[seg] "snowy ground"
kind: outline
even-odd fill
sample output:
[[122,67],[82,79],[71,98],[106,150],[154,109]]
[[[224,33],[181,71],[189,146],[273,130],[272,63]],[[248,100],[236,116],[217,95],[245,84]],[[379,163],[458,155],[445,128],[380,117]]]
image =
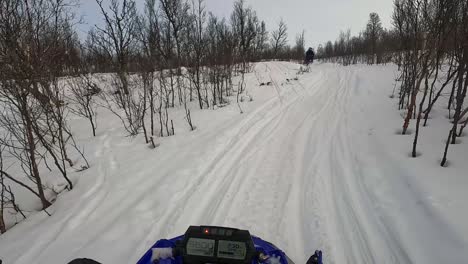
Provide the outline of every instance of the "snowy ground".
[[[145,147],[141,138],[132,139],[124,136],[119,121],[107,113],[100,113],[97,138],[87,137],[89,130],[85,120],[77,119],[72,121],[74,128],[82,131],[80,141],[85,144],[92,168],[80,174],[76,188],[71,192],[63,193],[52,207],[53,215],[49,217],[42,213],[30,217],[0,237],[0,258],[6,263],[27,264],[34,263],[61,264],[77,257],[89,257],[104,263],[135,263],[156,239],[182,234],[189,225],[204,224],[223,225],[244,228],[284,249],[297,264],[305,263],[315,248],[323,249],[326,263],[468,263],[468,257],[468,185],[467,142],[450,147],[450,168],[439,168],[438,164],[449,127],[443,110],[436,111],[430,122],[431,129],[423,127],[420,151],[422,155],[416,159],[408,158],[412,136],[402,136],[395,133],[402,123],[394,99],[388,98],[393,89],[396,68],[392,66],[360,66],[344,67],[328,64],[313,64],[311,72],[298,76],[299,80],[293,80],[299,66],[291,63],[273,62],[256,64],[257,77],[252,74],[248,76],[248,92],[255,100],[241,104],[245,114],[240,115],[236,104],[215,110],[193,111],[192,115],[197,131],[189,132],[181,117],[176,122],[176,136],[159,140],[160,147],[154,151]],[[273,81],[276,85],[258,87],[257,76],[262,81]]]

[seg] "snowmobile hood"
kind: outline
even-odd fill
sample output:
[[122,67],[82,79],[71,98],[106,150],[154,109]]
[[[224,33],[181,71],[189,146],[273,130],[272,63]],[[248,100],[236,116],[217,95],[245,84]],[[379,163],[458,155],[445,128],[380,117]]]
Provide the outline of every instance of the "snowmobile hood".
[[[254,246],[255,253],[250,262],[252,264],[262,263],[275,264],[295,264],[287,256],[284,252],[273,244],[254,235],[250,236]],[[157,249],[170,248],[174,249],[174,257],[165,259],[161,259],[156,263],[161,264],[183,264],[184,262],[183,254],[180,254],[177,249],[186,239],[187,233],[184,235],[178,236],[171,239],[162,239],[157,241],[143,256],[136,264],[153,264],[152,260],[153,258],[153,249]],[[222,258],[212,262],[227,264],[234,263],[232,260]],[[216,247],[218,247],[217,243]]]

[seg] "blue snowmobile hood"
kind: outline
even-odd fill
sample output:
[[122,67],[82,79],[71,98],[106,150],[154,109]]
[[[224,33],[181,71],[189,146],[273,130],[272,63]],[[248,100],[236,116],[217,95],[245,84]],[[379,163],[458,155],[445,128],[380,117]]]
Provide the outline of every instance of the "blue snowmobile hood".
[[[274,245],[273,244],[255,236],[251,236],[254,245],[257,252],[262,253],[266,256],[270,256],[270,259],[260,262],[257,258],[253,258],[251,264],[265,263],[286,264],[295,264],[287,256],[284,252]],[[136,264],[154,264],[151,262],[153,249],[160,248],[175,248],[178,241],[182,241],[185,237],[184,235],[169,239],[162,239],[156,242],[143,256]],[[158,264],[183,264],[182,256],[175,256],[174,258],[164,259],[159,260]],[[273,262],[270,260],[274,258],[276,260]]]

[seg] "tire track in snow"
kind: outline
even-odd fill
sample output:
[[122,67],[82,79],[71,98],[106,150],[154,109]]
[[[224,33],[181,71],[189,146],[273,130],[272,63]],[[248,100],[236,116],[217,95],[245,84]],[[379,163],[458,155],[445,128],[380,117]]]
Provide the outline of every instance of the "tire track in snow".
[[[66,232],[77,228],[85,218],[97,208],[108,192],[103,193],[101,191],[106,183],[106,174],[102,165],[99,165],[99,173],[96,182],[83,196],[86,201],[83,207],[83,203],[76,204],[69,210],[69,214],[52,228],[48,230],[46,237],[41,237],[41,240],[35,242],[33,247],[29,248],[22,256],[17,259],[17,263],[31,263],[35,259],[41,258],[47,251],[50,248],[62,238]],[[96,151],[96,157],[101,158],[106,149],[109,147],[108,140],[108,134],[104,134],[100,139],[101,143],[99,146],[105,146]]]
[[[230,171],[235,169],[236,164],[238,164],[244,156],[249,154],[245,152],[246,148],[250,152],[253,150],[249,149],[255,141],[256,146],[265,140],[259,137],[265,132],[267,127],[275,128],[279,122],[282,111],[290,106],[294,102],[295,98],[290,99],[289,95],[287,104],[276,107],[268,108],[261,112],[256,112],[251,115],[256,116],[262,114],[261,119],[256,119],[253,123],[249,124],[249,130],[242,134],[237,134],[234,139],[235,144],[227,146],[222,155],[222,159],[218,159],[211,163],[210,169],[204,174],[215,174],[219,176],[221,183],[219,184],[209,183],[215,188],[204,189],[203,196],[207,202],[200,204],[206,204],[210,206],[197,210],[199,216],[192,217],[201,222],[205,219],[212,219],[217,211],[221,201],[213,198],[219,193],[222,193],[231,186],[235,179],[232,178],[227,175]],[[279,95],[278,100],[282,102],[283,95]],[[211,204],[207,201],[213,200],[217,202]],[[281,111],[277,115],[274,110],[279,110]],[[207,195],[207,193],[212,193],[212,195]],[[238,143],[240,139],[244,139]],[[208,178],[213,178],[214,175]]]
[[[272,183],[264,182],[259,182],[253,186],[251,185],[252,181],[261,180],[256,177],[257,169],[260,168],[260,172],[265,170],[258,166],[267,163],[271,159],[275,162],[276,157],[270,158],[268,147],[265,151],[261,142],[259,147],[254,148],[260,148],[261,153],[255,152],[252,156],[260,160],[254,160],[258,164],[256,170],[250,171],[245,169],[239,171],[238,166],[229,174],[220,177],[231,179],[234,174],[234,181],[229,181],[228,189],[222,188],[218,193],[227,194],[222,196],[222,201],[217,201],[208,212],[218,212],[215,216],[215,223],[229,223],[229,211],[232,206],[246,206],[252,201],[261,201],[249,196],[249,192],[258,193],[265,198],[269,196],[262,194],[261,188],[267,185],[266,189],[275,188],[279,188],[271,193],[271,200],[265,205],[278,205],[276,213],[274,208],[256,208],[255,202],[252,206],[248,214],[254,214],[254,217],[250,218],[245,215],[240,216],[235,214],[231,216],[232,219],[247,218],[246,222],[255,223],[255,219],[262,218],[252,211],[264,212],[264,216],[270,215],[268,224],[270,228],[262,233],[269,233],[269,236],[277,236],[276,240],[284,239],[284,235],[278,235],[279,228],[291,231],[283,227],[289,224],[284,222],[279,212],[285,211],[287,203],[291,203],[289,198],[292,193],[295,197],[303,191],[297,190],[297,186],[302,186],[303,178],[297,177],[296,182],[289,186],[282,186],[281,181],[287,177],[291,173],[294,166],[290,165],[279,173],[275,173],[276,177]],[[325,96],[330,92],[325,89],[314,89],[314,93],[325,93],[319,99],[323,97],[329,100],[323,101],[323,107],[318,112],[310,111],[306,111],[304,118],[298,120],[293,124],[298,124],[297,128],[289,132],[292,128],[287,126],[288,123],[283,121],[296,115],[294,111],[298,110],[302,111],[302,107],[307,106],[309,101],[304,101],[302,97],[296,97],[291,107],[284,108],[279,117],[283,126],[277,127],[270,133],[273,135],[275,131],[284,132],[285,128],[287,133],[283,144],[280,142],[278,149],[285,147],[291,149],[287,152],[284,152],[283,156],[280,160],[295,153],[295,145],[298,145],[296,141],[286,139],[289,138],[295,138],[295,134],[302,131],[300,127],[306,119],[310,122],[319,117],[322,111],[327,110],[332,101],[330,96]],[[296,238],[300,238],[302,233],[301,223],[294,223],[293,227],[300,227],[292,234],[288,233]],[[300,240],[291,240],[297,242],[289,249],[302,248]],[[300,196],[292,199],[292,203],[302,203]],[[296,208],[292,215],[297,216],[302,209]],[[319,82],[309,88],[315,88],[323,83],[324,78]],[[288,163],[292,164],[296,158],[289,157]],[[251,189],[256,187],[261,189],[257,192]],[[205,219],[210,219],[213,214],[208,214]],[[237,209],[232,212],[247,212]],[[256,166],[244,166],[247,168],[256,168]],[[207,200],[215,200],[216,195]],[[251,230],[257,230],[254,232],[260,232],[259,228]],[[235,224],[245,225],[246,224],[241,222]],[[292,172],[293,176],[299,174]],[[206,212],[206,210],[200,210],[200,212]],[[299,108],[295,105],[301,104]],[[315,102],[315,97],[311,97]],[[268,145],[273,145],[276,143],[271,143]],[[249,152],[249,150],[244,150],[244,152]],[[231,183],[236,182],[236,184]]]
[[[218,212],[214,219],[216,219],[215,223],[220,223],[224,217],[224,223],[228,222],[229,224],[229,219],[226,220],[229,211],[232,206],[244,206],[248,204],[249,200],[256,200],[255,198],[247,197],[247,198],[243,195],[248,196],[249,190],[252,191],[252,187],[257,187],[248,184],[253,180],[251,179],[256,179],[256,175],[257,170],[253,171],[248,171],[242,170],[239,172],[237,167],[232,173],[238,176],[236,184],[230,184],[227,191],[221,190],[220,193],[225,193],[228,195],[224,195],[221,202],[217,202],[215,206],[214,204],[209,212]],[[274,200],[271,204],[276,204],[279,206],[276,210],[280,212],[286,210],[286,204],[291,202],[289,202],[291,194],[297,195],[303,192],[303,191],[297,189],[297,186],[302,186],[303,178],[296,179],[296,183],[288,187],[286,186],[281,186],[281,182],[277,182],[282,178],[285,178],[291,171],[283,171],[276,174],[278,176],[274,182],[268,184],[267,182],[259,183],[260,187],[265,186],[269,186],[266,188],[270,188],[270,186],[276,186],[280,188],[272,194]],[[290,135],[284,138],[294,138],[296,133],[301,132],[300,125],[304,124],[304,120],[309,119],[308,122],[313,123],[315,118],[319,118],[322,113],[330,110],[329,108],[333,102],[333,97],[328,95],[329,91],[325,89],[314,89],[314,93],[319,93],[323,94],[319,96],[317,95],[318,101],[315,96],[310,96],[313,100],[313,102],[317,101],[318,102],[324,103],[318,112],[312,111],[306,111],[306,116],[301,120],[297,122],[299,125]],[[272,232],[282,229],[289,232],[288,234],[291,235],[291,231],[283,227],[286,226],[298,227],[298,230],[294,232],[293,237],[298,238],[302,237],[303,229],[303,224],[292,221],[288,223],[283,221],[281,215],[278,215],[278,212],[274,212],[272,208],[256,208],[253,204],[252,211],[258,210],[260,211],[264,210],[266,214],[273,212],[274,214],[270,215],[269,220],[269,225],[273,227],[268,231],[270,232],[265,231],[264,233],[269,233],[270,237],[274,233]],[[300,253],[306,252],[302,243],[302,238],[297,240],[291,240],[294,242],[294,246],[290,246],[288,252],[294,252],[294,248],[298,248]],[[257,155],[257,151],[252,156],[260,156],[261,160],[257,162],[259,165],[266,162],[269,158],[268,152]],[[293,144],[298,142],[289,142],[286,139],[284,146],[291,148],[294,150],[289,151],[285,156],[295,153]],[[301,103],[301,107],[307,106],[308,101],[303,102],[304,97],[299,97],[293,102],[296,104]],[[237,209],[231,211],[236,212],[244,212],[242,216],[232,216],[233,219],[240,218],[246,218],[245,213],[246,213],[245,209],[244,211]],[[295,107],[295,105],[291,107],[287,108],[283,108],[282,116],[283,116],[282,120],[284,120],[284,116],[291,117],[291,115],[294,116],[294,114],[287,116],[286,114],[288,110]],[[295,211],[290,215],[294,215],[293,219],[298,215],[300,215],[302,209],[299,209],[296,207]],[[291,199],[293,204],[296,203],[301,203],[300,194],[297,198]],[[282,235],[278,235],[275,241],[285,240],[284,234]],[[323,82],[326,78],[321,79],[322,82],[312,86],[309,88],[315,88],[321,84],[323,84]],[[253,223],[257,219],[246,220],[247,223]],[[247,228],[249,228],[248,224],[244,223],[237,223],[242,225]],[[302,254],[295,254],[296,256],[300,255],[302,259],[305,258]],[[211,214],[208,214],[207,220],[211,217]],[[230,179],[230,175],[223,176]],[[227,198],[231,192],[231,198],[227,199]],[[206,210],[200,210],[200,212],[206,212]],[[295,167],[290,165],[289,168],[293,168]],[[259,232],[258,227],[255,232]],[[323,101],[319,101],[322,99],[327,99]],[[283,192],[286,187],[286,193]],[[259,192],[253,191],[254,194]],[[251,213],[250,209],[248,214],[252,214]],[[289,190],[292,188],[296,188],[293,190]],[[278,195],[283,195],[279,198]],[[274,232],[277,235],[279,232]],[[255,145],[262,145],[261,143]],[[254,168],[256,166],[249,166]],[[286,238],[287,241],[291,239]],[[260,146],[260,150],[261,148],[264,146]],[[248,190],[243,192],[242,190]],[[284,125],[286,123],[281,123]],[[293,173],[296,175],[298,173]],[[302,201],[303,205],[305,203]],[[274,131],[271,133],[274,134]],[[262,195],[262,193],[261,196],[266,197]],[[219,176],[223,177],[222,175]],[[273,223],[270,222],[277,222]]]
[[[339,254],[340,260],[337,260],[338,263],[342,262],[351,263],[375,263],[375,259],[367,243],[368,239],[366,234],[361,225],[361,221],[356,214],[356,208],[353,207],[357,204],[353,195],[351,195],[351,191],[349,187],[347,178],[351,177],[354,172],[346,170],[350,167],[348,155],[349,151],[344,144],[342,133],[344,130],[339,127],[343,121],[343,115],[339,115],[335,122],[334,136],[335,140],[331,141],[331,150],[329,154],[329,161],[332,191],[334,202],[334,206],[336,213],[336,217],[332,217],[336,220],[336,225],[338,229],[338,233],[343,241],[340,245],[347,248],[342,248],[341,254]],[[345,82],[349,83],[349,75],[346,79],[340,76],[340,89],[347,89]],[[343,112],[344,104],[343,99],[341,102],[337,102],[336,107],[341,108],[340,112]]]
[[[317,176],[324,162],[323,155],[320,151],[326,150],[332,138],[330,123],[334,124],[336,122],[330,114],[334,115],[336,108],[336,101],[341,89],[334,87],[333,82],[328,82],[326,88],[327,93],[323,94],[315,100],[322,100],[325,102],[322,107],[313,110],[318,113],[301,127],[298,128],[298,132],[304,133],[304,141],[303,158],[304,162],[302,165],[300,183],[301,188],[299,192],[302,195],[297,195],[296,200],[302,201],[303,204],[301,208],[302,215],[298,217],[303,220],[310,219],[314,219],[312,223],[302,222],[302,228],[303,238],[302,245],[302,251],[296,251],[300,259],[305,262],[307,257],[315,248],[322,248],[326,253],[331,247],[324,231],[323,232],[325,222],[320,214],[323,210],[319,210],[323,199],[318,193],[313,192],[313,190],[320,190],[319,180]],[[333,258],[327,255],[328,262]],[[307,160],[310,164],[306,165]]]
[[[185,196],[173,207],[179,209],[174,210],[166,215],[166,221],[170,219],[187,219],[185,218],[193,219],[197,219],[208,218],[205,216],[215,214],[206,212],[213,212],[217,210],[217,206],[211,206],[211,211],[208,207],[208,209],[197,210],[200,217],[194,217],[192,213],[189,214],[191,215],[183,218],[184,209],[185,207],[190,208],[193,210],[193,206],[187,206],[187,202],[190,200],[194,200],[194,193],[198,190],[199,193],[203,189],[203,195],[206,196],[206,192],[202,185],[208,183],[214,186],[219,186],[212,182],[204,180],[207,178],[214,178],[212,177],[203,176],[213,172],[216,173],[216,164],[223,162],[217,158],[207,167],[209,168],[200,174],[204,177],[200,178],[199,177],[199,181],[195,187],[191,186],[191,192],[184,191]],[[233,145],[229,143],[223,152],[216,157],[221,157],[223,158],[228,157],[228,159],[232,159],[231,156]],[[236,134],[230,142],[237,142],[241,138],[242,138],[241,134]],[[270,112],[273,108],[267,107],[269,108],[262,107],[263,111]],[[250,119],[255,116],[261,113],[262,111],[257,111],[252,114]],[[251,138],[255,138],[259,131],[263,130],[258,128]],[[270,120],[264,124],[261,128],[265,128],[272,121]],[[229,186],[228,181],[224,182],[224,186]],[[250,144],[243,144],[244,148]],[[169,229],[175,229],[172,225]],[[247,124],[250,128],[251,125],[248,122]],[[182,222],[189,222],[186,220],[182,220]],[[223,178],[221,174],[218,178]],[[211,192],[217,193],[217,190]],[[246,131],[247,134],[250,131]],[[254,139],[249,141],[255,141]],[[265,119],[265,116],[262,117]],[[240,153],[242,154],[242,150]]]
[[[209,174],[215,174],[217,164],[221,163],[228,156],[230,152],[238,142],[245,134],[249,133],[256,123],[260,123],[261,128],[269,125],[274,117],[274,116],[267,118],[268,114],[273,110],[276,109],[279,102],[276,98],[272,98],[252,113],[239,125],[236,133],[230,137],[229,143],[215,155],[215,157],[203,171],[197,177],[195,184],[188,186],[186,190],[182,192],[183,196],[172,205],[172,209],[162,217],[162,219],[158,220],[158,226],[165,226],[163,233],[169,233],[175,229],[175,224],[173,219],[182,219],[186,222],[195,219],[199,219],[202,217],[194,217],[191,212],[189,217],[184,217],[182,216],[186,208],[192,208],[188,205],[190,200],[193,200],[193,196],[197,191],[201,191],[204,184],[210,184],[209,180],[214,178]],[[160,234],[161,232],[155,231],[158,229],[153,229],[154,231],[149,234],[147,238],[151,239],[156,232]],[[258,133],[263,130],[257,128],[256,132]],[[199,214],[201,215],[205,214],[202,209]],[[255,134],[251,137],[251,138],[255,138]]]
[[[243,165],[238,165],[233,168],[235,170],[229,172],[226,178],[231,178],[232,175],[237,176],[234,180],[236,184],[229,184],[228,188],[223,188],[221,193],[226,193],[229,195],[224,195],[221,202],[220,202],[215,206],[212,207],[211,211],[216,212],[215,219],[215,223],[220,223],[224,221],[223,219],[227,214],[232,206],[235,202],[234,202],[240,193],[239,191],[245,188],[244,186],[247,184],[249,175],[250,179],[254,174],[241,175],[246,171],[239,172],[239,168]],[[248,161],[254,156],[258,155],[258,152],[262,151],[267,144],[275,136],[274,132],[279,129],[281,129],[281,126],[275,125],[272,130],[269,130],[270,135],[264,140],[260,142],[255,141],[255,147],[251,147],[251,149],[247,149],[243,150],[242,157],[238,163],[243,164]],[[290,102],[287,106],[282,108],[281,111],[275,118],[278,121],[275,123],[284,125],[285,120],[289,117],[287,112],[297,104],[303,97],[297,97]],[[320,85],[319,81],[313,85]],[[238,204],[242,203],[242,201],[237,201]]]
[[[396,240],[391,239],[392,235],[383,227],[379,218],[372,214],[373,210],[367,191],[363,189],[363,184],[360,176],[362,171],[359,167],[356,151],[358,147],[353,145],[350,129],[346,112],[350,105],[350,93],[356,83],[352,81],[357,78],[355,72],[347,71],[345,77],[340,76],[340,89],[346,92],[337,95],[335,108],[340,109],[339,114],[335,118],[333,133],[334,140],[330,140],[331,150],[327,161],[331,178],[329,182],[330,202],[335,213],[329,218],[333,219],[335,231],[329,232],[338,236],[334,238],[336,242],[333,253],[334,259],[337,263],[412,263],[407,255]],[[380,234],[377,238],[374,234]]]

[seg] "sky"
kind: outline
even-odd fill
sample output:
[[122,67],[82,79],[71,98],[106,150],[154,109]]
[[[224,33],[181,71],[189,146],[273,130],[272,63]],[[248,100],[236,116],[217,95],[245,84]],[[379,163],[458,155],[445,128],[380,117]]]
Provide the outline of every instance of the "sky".
[[[257,13],[259,19],[265,21],[270,32],[274,30],[281,18],[285,21],[288,27],[288,37],[292,46],[296,36],[304,30],[306,38],[306,46],[315,47],[329,40],[334,41],[338,36],[341,30],[345,31],[350,28],[352,34],[357,34],[363,29],[369,17],[369,13],[374,12],[378,13],[382,21],[383,26],[388,28],[391,27],[391,16],[393,8],[393,0],[246,0],[246,5],[252,7]],[[86,32],[96,24],[102,24],[102,17],[99,13],[99,8],[94,0],[80,0],[81,4],[79,8],[78,14],[82,16],[85,24],[79,25],[78,30],[81,37],[86,36]],[[233,7],[234,0],[205,0],[207,10],[221,17],[229,17]],[[136,0],[138,8],[142,11],[144,0]]]

